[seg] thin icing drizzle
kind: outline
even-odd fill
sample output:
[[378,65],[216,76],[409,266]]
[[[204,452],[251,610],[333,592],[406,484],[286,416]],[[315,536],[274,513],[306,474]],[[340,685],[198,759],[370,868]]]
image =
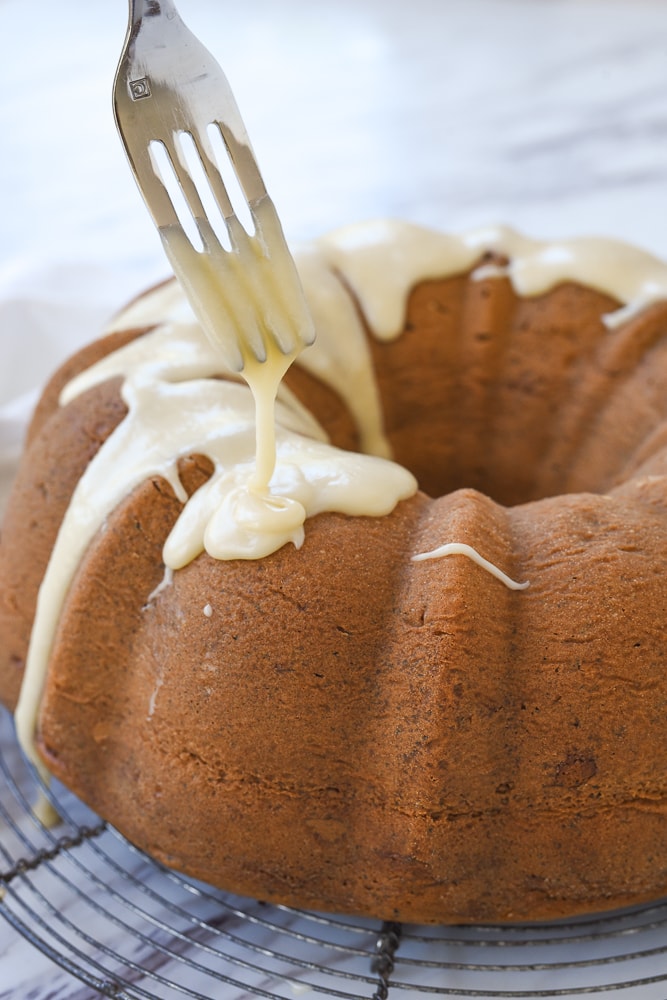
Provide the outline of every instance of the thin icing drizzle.
[[509,590],[523,590],[530,586],[529,581],[523,582],[516,582],[494,564],[484,557],[473,547],[465,543],[452,542],[444,544],[432,550],[411,556],[414,562],[436,559],[457,554],[463,555],[470,559],[504,584]]

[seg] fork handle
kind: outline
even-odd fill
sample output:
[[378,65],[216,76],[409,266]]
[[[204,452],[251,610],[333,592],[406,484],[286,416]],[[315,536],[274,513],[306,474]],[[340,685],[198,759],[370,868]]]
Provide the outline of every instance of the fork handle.
[[179,15],[173,0],[129,0],[129,18],[133,27],[137,26],[144,18],[161,17],[166,17],[169,19]]

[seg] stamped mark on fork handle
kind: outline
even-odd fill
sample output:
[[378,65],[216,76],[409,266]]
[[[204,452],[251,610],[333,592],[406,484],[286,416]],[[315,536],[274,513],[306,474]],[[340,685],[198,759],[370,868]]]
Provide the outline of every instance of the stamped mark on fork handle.
[[129,88],[131,99],[135,101],[152,96],[148,77],[144,77],[138,79],[129,81]]

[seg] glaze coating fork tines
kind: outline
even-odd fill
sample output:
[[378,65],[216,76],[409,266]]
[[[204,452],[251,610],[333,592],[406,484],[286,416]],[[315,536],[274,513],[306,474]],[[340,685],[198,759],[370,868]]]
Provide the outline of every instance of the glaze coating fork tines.
[[[283,355],[294,355],[314,339],[314,331],[292,258],[287,248],[277,214],[264,185],[246,131],[226,77],[209,52],[186,27],[171,0],[130,0],[129,28],[114,84],[114,116],[136,180],[161,237],[165,250],[198,318],[208,333],[223,350],[230,368],[240,371],[252,360],[263,363],[277,348]],[[241,222],[221,171],[220,150],[232,166],[250,222],[246,229]]]

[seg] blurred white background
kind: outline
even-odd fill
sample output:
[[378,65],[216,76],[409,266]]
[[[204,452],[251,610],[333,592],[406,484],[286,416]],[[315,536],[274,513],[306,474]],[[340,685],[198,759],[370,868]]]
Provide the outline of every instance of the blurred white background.
[[[596,233],[621,236],[667,255],[667,3],[654,0],[286,0],[180,0],[181,16],[215,54],[232,83],[268,184],[292,242],[350,221],[381,215],[396,215],[454,230],[495,221],[506,221],[537,236]],[[38,262],[100,264],[136,274],[137,283],[164,271],[159,243],[136,192],[115,131],[111,109],[112,80],[125,30],[126,8],[123,0],[82,4],[73,0],[0,0],[0,270]]]

